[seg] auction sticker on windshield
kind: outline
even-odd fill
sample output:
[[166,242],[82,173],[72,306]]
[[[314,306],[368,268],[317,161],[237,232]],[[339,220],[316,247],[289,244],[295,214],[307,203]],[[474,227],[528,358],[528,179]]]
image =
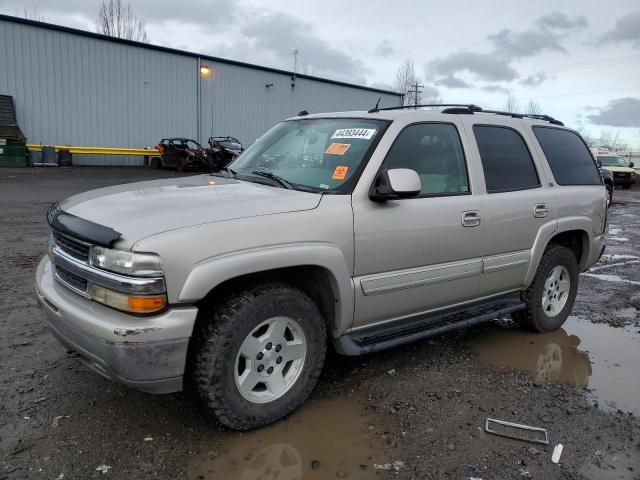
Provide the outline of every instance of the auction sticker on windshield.
[[331,178],[334,180],[344,180],[346,177],[348,170],[348,166],[336,166]]
[[363,139],[370,140],[376,132],[376,129],[362,128],[352,128],[348,129],[337,129],[331,137],[331,139]]
[[331,143],[327,148],[324,153],[326,154],[339,155],[344,155],[351,145],[350,144],[338,143]]

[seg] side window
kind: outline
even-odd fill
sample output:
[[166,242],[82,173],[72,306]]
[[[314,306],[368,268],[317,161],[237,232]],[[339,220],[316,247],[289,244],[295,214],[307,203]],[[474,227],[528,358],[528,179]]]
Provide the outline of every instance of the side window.
[[533,131],[546,157],[557,183],[561,185],[597,185],[602,183],[600,176],[591,154],[582,140],[576,133],[566,130],[556,128],[535,126]]
[[473,129],[482,162],[486,186],[488,193],[496,193],[540,187],[540,182],[530,153],[523,139],[518,132],[510,128],[494,126],[475,125]]
[[384,169],[405,168],[416,170],[421,180],[421,196],[435,196],[454,195],[470,193],[466,164],[461,142],[456,127],[450,124],[425,123],[412,125],[401,131],[387,154],[383,165]]

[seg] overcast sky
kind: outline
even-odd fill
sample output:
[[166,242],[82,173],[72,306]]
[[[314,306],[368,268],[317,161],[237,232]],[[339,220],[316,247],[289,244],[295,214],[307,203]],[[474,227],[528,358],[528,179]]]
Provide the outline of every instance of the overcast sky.
[[[532,2],[501,0],[434,0],[300,1],[272,0],[268,2],[220,0],[132,0],[133,9],[146,21],[150,43],[291,70],[293,66],[293,47],[299,51],[299,71],[351,82],[390,88],[398,68],[405,59],[412,58],[427,93],[437,92],[447,102],[479,104],[485,108],[501,108],[511,92],[524,107],[530,100],[537,101],[545,112],[575,127],[581,121],[593,137],[598,137],[603,129],[618,132],[635,148],[640,148],[640,0],[539,0]],[[24,16],[25,7],[45,21],[94,31],[100,0],[0,0],[0,13]]]

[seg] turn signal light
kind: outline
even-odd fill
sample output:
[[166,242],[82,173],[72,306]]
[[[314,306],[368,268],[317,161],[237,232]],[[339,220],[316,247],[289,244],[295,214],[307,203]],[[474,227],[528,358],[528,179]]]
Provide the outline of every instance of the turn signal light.
[[159,311],[166,307],[167,303],[166,295],[141,296],[137,295],[129,295],[111,290],[95,284],[90,287],[89,293],[92,299],[107,306],[123,311],[134,313],[151,313]]

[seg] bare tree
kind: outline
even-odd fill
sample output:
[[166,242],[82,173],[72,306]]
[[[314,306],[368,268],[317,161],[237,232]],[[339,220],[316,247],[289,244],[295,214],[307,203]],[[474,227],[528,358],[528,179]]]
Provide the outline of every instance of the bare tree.
[[503,108],[504,111],[517,113],[519,111],[520,107],[519,103],[516,97],[511,94],[510,94],[505,101]]
[[413,59],[406,59],[397,71],[393,86],[394,90],[404,95],[404,101],[405,105],[411,104],[415,103],[415,99],[411,93],[410,95],[410,89],[420,81],[416,75]]
[[38,13],[37,7],[34,7],[32,11],[26,7],[24,7],[24,13],[23,15],[25,19],[37,21],[42,22],[45,20],[43,16]]
[[611,148],[612,146],[612,140],[613,138],[611,130],[607,129],[601,129],[598,141],[599,145],[603,147]]
[[97,21],[97,31],[102,34],[125,39],[148,43],[148,39],[145,22],[135,14],[130,4],[123,4],[121,0],[103,0],[100,9]]
[[542,109],[539,103],[533,100],[529,100],[529,101],[526,108],[526,114],[533,115],[541,115],[542,113]]
[[590,131],[586,128],[581,120],[577,120],[575,129],[578,134],[580,134],[590,148],[596,146],[597,143],[595,138],[591,135]]
[[620,141],[620,130],[616,131],[611,141],[611,149],[615,151],[616,150],[618,149]]

